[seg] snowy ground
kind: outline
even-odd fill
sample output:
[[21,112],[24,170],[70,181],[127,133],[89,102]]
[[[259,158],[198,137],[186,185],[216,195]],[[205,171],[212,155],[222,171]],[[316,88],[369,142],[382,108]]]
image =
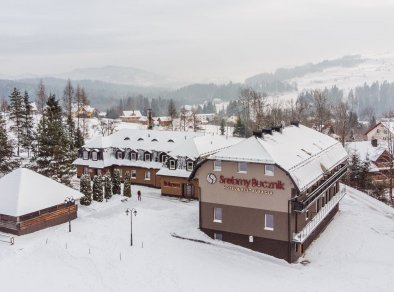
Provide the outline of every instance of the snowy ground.
[[[107,203],[96,203],[89,207],[80,207],[79,218],[72,222],[72,232],[68,233],[67,224],[62,225],[21,237],[16,237],[14,247],[0,242],[0,285],[5,291],[92,291],[290,291],[391,291],[394,283],[394,254],[392,250],[394,243],[394,210],[362,193],[351,191],[341,202],[340,211],[326,230],[311,246],[302,260],[310,261],[308,265],[293,264],[226,243],[211,240],[198,230],[198,203],[160,197],[158,190],[134,186],[133,190],[142,189],[143,201],[139,203],[135,197],[123,204],[117,195]],[[134,238],[134,247],[129,246],[130,217],[124,214],[126,207],[135,207],[139,213],[133,218]],[[205,240],[212,244],[207,244],[174,238],[170,235],[174,232],[181,236]]]

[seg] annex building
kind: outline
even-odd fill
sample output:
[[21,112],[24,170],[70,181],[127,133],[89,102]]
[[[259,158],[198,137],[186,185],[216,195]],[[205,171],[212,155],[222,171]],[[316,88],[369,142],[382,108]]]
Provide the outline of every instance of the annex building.
[[347,154],[340,142],[328,136],[294,122],[291,126],[268,129],[257,132],[251,137],[209,156],[194,172],[192,177],[199,179],[200,193],[200,229],[213,238],[233,243],[292,262],[298,259],[314,239],[327,225],[338,210],[340,201],[345,194],[345,190],[340,187],[339,181],[347,170]]
[[72,197],[77,201],[83,196],[80,192],[59,183],[53,180],[26,168],[19,168],[1,178],[0,183],[0,231],[17,235],[21,235],[34,232],[49,227],[64,223],[70,220],[77,218],[77,206],[75,202],[65,203],[66,197]]
[[162,195],[166,195],[190,198],[199,198],[198,180],[189,178],[197,163],[211,154],[242,141],[244,139],[217,135],[207,135],[197,132],[159,131],[154,130],[124,129],[109,136],[95,138],[79,149],[78,157],[73,163],[77,168],[77,176],[79,177],[83,174],[88,174],[92,177],[96,175],[103,175],[108,172],[113,173],[114,169],[120,169],[122,179],[127,170],[131,173],[132,184],[143,185],[161,189]]

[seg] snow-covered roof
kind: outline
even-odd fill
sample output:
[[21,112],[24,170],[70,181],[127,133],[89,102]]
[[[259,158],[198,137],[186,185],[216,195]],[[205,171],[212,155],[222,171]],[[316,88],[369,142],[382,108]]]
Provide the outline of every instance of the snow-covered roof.
[[179,177],[188,178],[191,174],[191,172],[186,170],[187,169],[177,169],[173,170],[166,168],[161,168],[155,175],[162,176]]
[[75,199],[79,199],[83,196],[80,192],[59,183],[53,180],[26,168],[19,168],[1,178],[0,181],[0,214],[12,216],[20,216],[41,210],[64,203],[65,198],[71,196]]
[[305,190],[321,178],[326,171],[331,169],[348,158],[345,150],[337,140],[305,126],[299,125],[299,127],[295,126],[285,127],[281,133],[273,131],[272,135],[266,134],[263,138],[251,137],[244,141],[210,156],[209,159],[215,159],[235,161],[245,161],[259,163],[276,164],[288,172],[300,191]]
[[372,144],[371,141],[355,141],[357,142],[352,142],[346,143],[345,148],[348,153],[348,154],[352,154],[353,152],[357,152],[359,155],[361,160],[363,161],[367,160],[367,157],[370,161],[374,162],[382,155],[384,151],[388,149],[387,146],[388,148],[387,142],[379,142],[375,148]]
[[121,117],[133,117],[131,116],[138,117],[142,117],[142,115],[140,111],[138,110],[133,110],[135,111],[131,110],[133,111],[123,111],[123,116]]

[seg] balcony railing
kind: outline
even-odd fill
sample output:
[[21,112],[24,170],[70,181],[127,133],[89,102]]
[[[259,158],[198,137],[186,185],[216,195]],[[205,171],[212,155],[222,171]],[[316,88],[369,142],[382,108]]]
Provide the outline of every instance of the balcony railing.
[[346,173],[347,169],[347,165],[345,165],[339,170],[334,174],[326,180],[311,193],[305,200],[301,201],[294,201],[292,202],[293,210],[297,212],[305,212],[305,210],[317,200],[327,189],[335,183]]
[[300,232],[296,233],[293,237],[293,241],[299,243],[303,243],[312,233],[335,207],[339,202],[346,194],[346,188],[342,187],[339,192],[336,193],[329,202],[326,203],[325,206],[320,209],[320,210],[310,221]]

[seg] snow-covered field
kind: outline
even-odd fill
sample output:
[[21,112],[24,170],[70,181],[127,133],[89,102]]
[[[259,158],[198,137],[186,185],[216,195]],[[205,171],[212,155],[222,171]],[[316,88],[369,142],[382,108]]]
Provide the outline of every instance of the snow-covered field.
[[[4,291],[203,291],[391,291],[394,284],[394,254],[392,250],[394,245],[394,210],[362,193],[352,190],[341,202],[339,212],[323,234],[314,242],[300,261],[309,260],[309,264],[293,264],[226,243],[212,240],[198,230],[198,202],[182,202],[176,199],[160,197],[159,190],[134,185],[133,194],[139,189],[144,193],[142,202],[137,201],[135,195],[127,202],[121,202],[121,196],[115,196],[107,203],[95,203],[88,207],[80,207],[79,218],[72,222],[72,233],[68,232],[67,224],[62,225],[17,238],[14,247],[0,242],[0,288]],[[135,207],[139,212],[133,219],[134,247],[129,247],[130,217],[124,213],[127,207]],[[174,238],[171,233],[182,236],[206,241],[210,244]]]

